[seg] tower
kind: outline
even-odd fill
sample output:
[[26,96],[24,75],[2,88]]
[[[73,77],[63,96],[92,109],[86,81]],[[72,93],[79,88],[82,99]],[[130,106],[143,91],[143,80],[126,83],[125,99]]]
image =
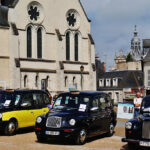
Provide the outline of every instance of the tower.
[[135,24],[134,36],[131,41],[131,54],[133,59],[136,60],[140,60],[141,59],[142,51],[141,53],[140,39],[138,37],[138,33],[136,27],[136,26]]

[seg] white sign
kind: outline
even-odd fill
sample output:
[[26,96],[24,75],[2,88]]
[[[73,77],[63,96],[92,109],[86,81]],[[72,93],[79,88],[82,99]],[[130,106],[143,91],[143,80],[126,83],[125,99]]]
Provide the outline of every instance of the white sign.
[[84,104],[80,104],[79,111],[85,112],[86,108],[86,105]]
[[134,105],[129,103],[118,103],[118,107],[117,118],[126,119],[132,119],[134,116]]
[[9,106],[11,102],[11,100],[6,100],[4,104],[4,106]]

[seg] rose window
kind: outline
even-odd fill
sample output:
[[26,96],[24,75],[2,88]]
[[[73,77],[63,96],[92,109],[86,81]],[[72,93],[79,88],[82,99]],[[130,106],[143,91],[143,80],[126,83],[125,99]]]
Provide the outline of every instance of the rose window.
[[38,18],[40,13],[37,8],[38,7],[34,6],[36,7],[30,6],[30,8],[28,12],[29,15],[31,20],[35,19],[33,20],[37,21]]
[[68,11],[66,15],[66,19],[68,24],[70,28],[75,29],[79,27],[80,23],[80,17],[77,11],[72,9]]

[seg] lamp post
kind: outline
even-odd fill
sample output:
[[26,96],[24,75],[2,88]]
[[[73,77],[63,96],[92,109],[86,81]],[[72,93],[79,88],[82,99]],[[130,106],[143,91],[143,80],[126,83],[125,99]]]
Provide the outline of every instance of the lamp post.
[[83,76],[84,66],[80,66],[81,76],[81,90],[83,90]]

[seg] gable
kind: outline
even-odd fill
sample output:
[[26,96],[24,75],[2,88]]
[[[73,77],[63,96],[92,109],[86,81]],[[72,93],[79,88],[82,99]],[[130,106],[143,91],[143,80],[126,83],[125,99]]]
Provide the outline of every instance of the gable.
[[[50,33],[52,32],[54,33],[56,29],[59,29],[61,35],[65,33],[67,29],[74,30],[78,29],[82,33],[84,37],[85,33],[87,38],[87,34],[90,33],[90,23],[88,18],[86,14],[80,1],[81,0],[49,0],[43,1],[39,0],[35,1],[27,0],[19,0],[19,2],[18,3],[14,9],[17,17],[16,18],[16,24],[19,29],[26,29],[26,26],[31,23],[44,26],[45,30]],[[42,19],[38,22],[32,22],[31,18],[30,20],[29,9],[31,3],[39,4],[39,5],[41,8],[40,16],[42,16]],[[67,13],[71,10],[73,10],[77,12],[78,20],[78,26],[75,28],[70,28],[67,22]],[[23,17],[23,22],[22,20]]]

